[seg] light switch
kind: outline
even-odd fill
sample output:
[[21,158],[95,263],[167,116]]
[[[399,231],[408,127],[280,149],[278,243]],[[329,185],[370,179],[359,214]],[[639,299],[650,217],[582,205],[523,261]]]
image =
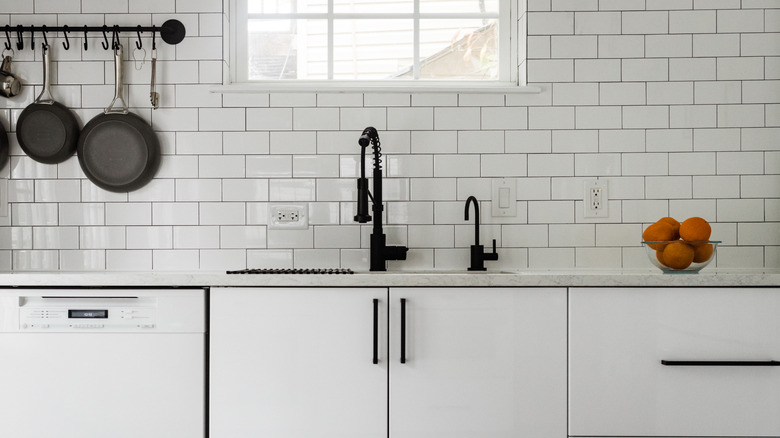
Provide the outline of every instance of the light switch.
[[508,178],[492,179],[492,217],[517,217],[516,179]]

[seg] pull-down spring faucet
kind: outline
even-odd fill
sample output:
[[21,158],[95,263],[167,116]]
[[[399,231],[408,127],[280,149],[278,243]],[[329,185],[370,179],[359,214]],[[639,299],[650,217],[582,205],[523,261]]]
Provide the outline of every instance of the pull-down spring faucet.
[[[374,225],[370,240],[370,271],[386,271],[386,260],[406,260],[407,246],[386,246],[386,236],[383,232],[382,225],[382,214],[383,208],[382,189],[381,148],[377,130],[373,127],[367,127],[362,133],[358,142],[361,147],[361,175],[357,182],[357,213],[354,218],[355,222],[366,223],[372,220],[372,216],[368,214],[368,201],[371,197]],[[365,158],[366,148],[371,143],[373,150],[373,191],[369,193],[365,165]]]

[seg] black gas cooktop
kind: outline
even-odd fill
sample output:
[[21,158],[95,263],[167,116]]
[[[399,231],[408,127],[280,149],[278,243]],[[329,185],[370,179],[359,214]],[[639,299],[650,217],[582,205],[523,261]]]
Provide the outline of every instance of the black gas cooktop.
[[351,269],[345,268],[317,268],[313,269],[295,268],[275,268],[271,269],[248,269],[228,271],[225,273],[230,274],[351,274],[355,273]]

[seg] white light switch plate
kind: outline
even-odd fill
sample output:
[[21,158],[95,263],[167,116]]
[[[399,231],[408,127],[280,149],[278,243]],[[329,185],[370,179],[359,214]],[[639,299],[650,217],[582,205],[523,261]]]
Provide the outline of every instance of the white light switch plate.
[[517,201],[516,188],[517,186],[516,179],[510,178],[492,179],[492,217],[513,217],[517,216]]

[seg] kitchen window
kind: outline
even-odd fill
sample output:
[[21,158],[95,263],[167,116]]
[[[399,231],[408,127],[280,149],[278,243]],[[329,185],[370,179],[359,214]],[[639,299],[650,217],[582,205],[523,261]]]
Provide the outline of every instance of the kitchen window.
[[519,57],[517,36],[524,34],[524,0],[232,0],[231,33],[232,70],[230,79],[232,83],[268,89],[327,89],[356,88],[370,90],[413,88],[462,90],[467,89],[482,90],[516,88],[525,77],[519,71],[525,65]]

